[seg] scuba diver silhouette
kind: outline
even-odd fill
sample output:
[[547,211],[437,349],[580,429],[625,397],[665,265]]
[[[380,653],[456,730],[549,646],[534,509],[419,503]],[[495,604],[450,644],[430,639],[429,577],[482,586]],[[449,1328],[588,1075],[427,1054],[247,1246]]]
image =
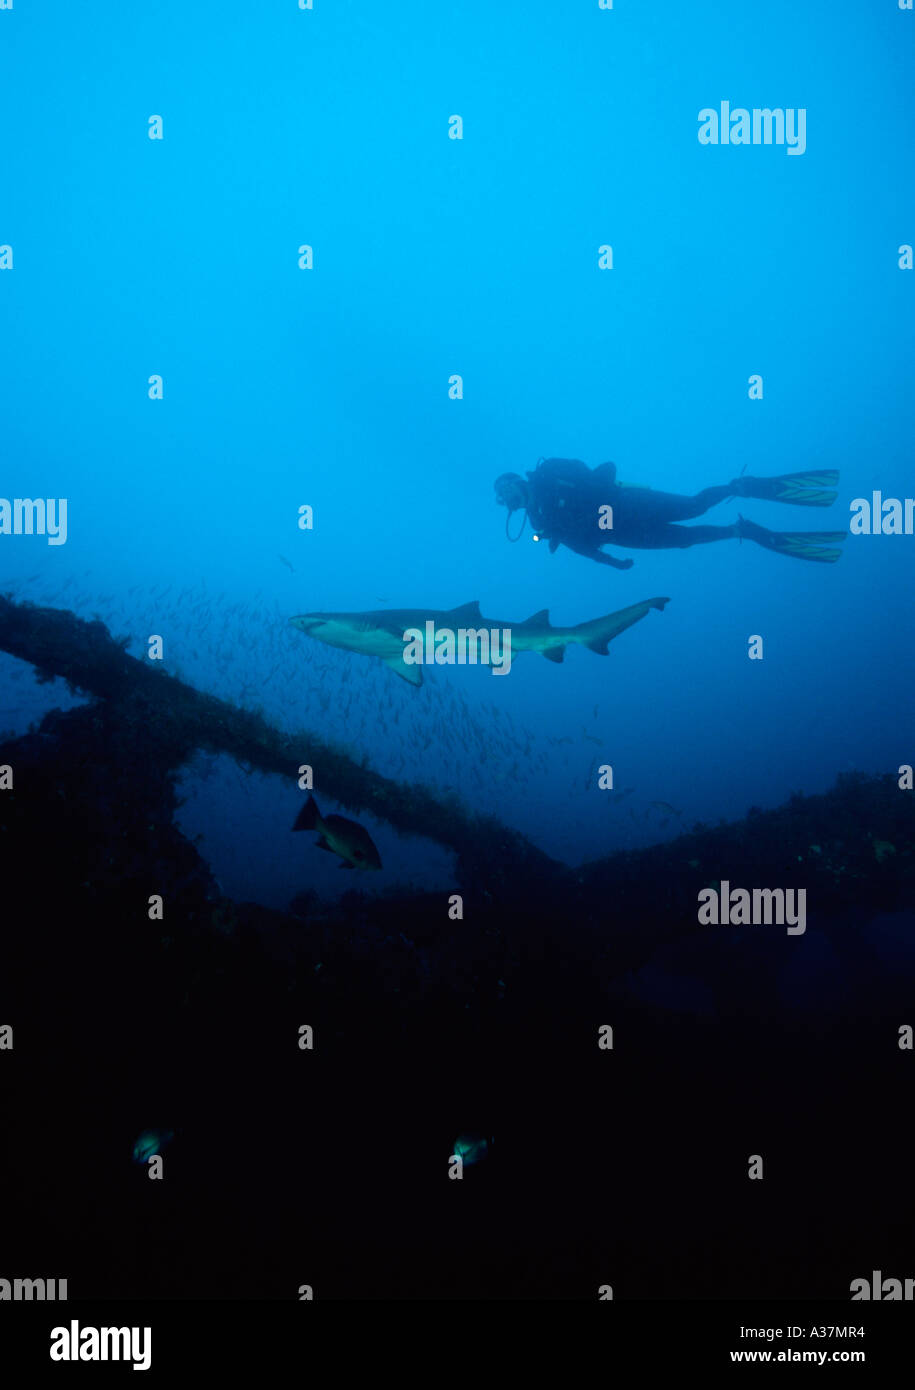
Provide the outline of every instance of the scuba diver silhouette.
[[[504,473],[495,481],[496,501],[507,507],[506,534],[511,541],[518,541],[529,518],[536,538],[548,540],[551,554],[561,545],[582,556],[618,569],[632,568],[633,559],[619,559],[602,551],[601,546],[611,544],[633,549],[683,548],[728,539],[750,540],[777,553],[823,562],[838,561],[846,532],[775,532],[738,516],[737,522],[726,526],[682,526],[675,523],[698,517],[715,505],[730,498],[752,498],[804,506],[829,507],[836,499],[837,470],[817,470],[762,479],[743,475],[726,484],[706,488],[691,497],[618,482],[612,461],[591,469],[579,459],[542,459],[526,479],[515,473]],[[526,515],[516,535],[510,533],[511,515],[522,508]]]

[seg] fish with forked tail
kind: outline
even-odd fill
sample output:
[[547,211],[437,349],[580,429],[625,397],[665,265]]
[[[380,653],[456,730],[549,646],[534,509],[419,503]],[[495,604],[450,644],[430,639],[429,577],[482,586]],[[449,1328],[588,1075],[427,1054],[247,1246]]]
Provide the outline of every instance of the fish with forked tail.
[[320,813],[314,798],[310,796],[297,817],[293,827],[293,831],[312,830],[318,831],[317,847],[336,854],[342,859],[341,868],[349,869],[382,870],[382,862],[377,849],[368,833],[362,825],[343,816],[332,814],[324,818]]
[[554,662],[562,662],[567,645],[578,644],[606,656],[609,642],[627,628],[642,619],[653,607],[662,611],[669,599],[664,597],[645,600],[618,611],[569,627],[552,627],[546,608],[516,625],[482,616],[477,601],[449,610],[398,609],[343,613],[317,612],[293,616],[289,622],[304,633],[334,647],[380,658],[391,670],[414,686],[423,685],[422,665],[404,659],[408,633],[427,633],[425,664],[449,664],[454,658],[438,654],[456,634],[467,644],[469,664],[476,664],[476,642],[492,633],[502,633],[509,666],[512,654],[534,650]]

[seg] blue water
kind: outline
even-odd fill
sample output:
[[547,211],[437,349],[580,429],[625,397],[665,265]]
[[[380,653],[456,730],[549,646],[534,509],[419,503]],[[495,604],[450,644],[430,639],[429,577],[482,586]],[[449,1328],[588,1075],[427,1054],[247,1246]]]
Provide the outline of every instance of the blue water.
[[[16,4],[0,16],[1,243],[14,247],[14,270],[0,273],[3,496],[68,498],[68,542],[0,536],[3,589],[103,620],[142,657],[151,632],[165,637],[165,667],[201,688],[260,709],[281,728],[317,730],[385,774],[455,792],[571,864],[828,787],[843,770],[890,771],[914,759],[911,536],[849,537],[838,565],[807,564],[733,541],[679,552],[641,551],[624,574],[524,538],[509,545],[491,486],[498,473],[532,469],[541,455],[615,461],[624,481],[689,493],[736,476],[840,468],[840,498],[829,512],[735,500],[702,520],[727,525],[740,511],[772,529],[847,529],[852,498],[913,495],[915,273],[898,269],[898,246],[915,240],[913,15],[885,5],[772,0],[764,7],[567,3],[473,0],[464,4],[276,3]],[[436,669],[417,692],[367,658],[333,651],[287,626],[300,611],[452,606],[478,598],[485,616],[514,623],[547,606],[555,623],[575,623],[657,595],[672,601],[615,640],[606,658],[572,647],[561,666],[524,654],[503,679],[481,669]],[[183,818],[227,892],[280,906],[302,888],[330,896],[354,885],[306,836],[289,833],[302,793],[219,760],[199,760],[183,778]],[[807,149],[700,146],[696,113],[720,104],[807,109]],[[386,871],[358,877],[361,890],[449,884],[450,856],[366,818]],[[20,731],[69,695],[0,660],[0,724]],[[338,809],[317,765],[314,790],[322,811]],[[616,791],[597,790],[597,764],[613,765]],[[314,507],[314,530],[296,529],[301,504]],[[750,374],[763,375],[764,400],[747,399]],[[747,659],[750,635],[763,635],[764,661]],[[314,269],[298,269],[298,247],[314,246]],[[597,269],[601,244],[613,245],[614,269]],[[147,398],[151,374],[164,377],[163,400]],[[464,399],[448,399],[451,374],[463,377]],[[163,117],[164,139],[147,138],[151,115]],[[464,139],[447,138],[453,114],[464,118]]]

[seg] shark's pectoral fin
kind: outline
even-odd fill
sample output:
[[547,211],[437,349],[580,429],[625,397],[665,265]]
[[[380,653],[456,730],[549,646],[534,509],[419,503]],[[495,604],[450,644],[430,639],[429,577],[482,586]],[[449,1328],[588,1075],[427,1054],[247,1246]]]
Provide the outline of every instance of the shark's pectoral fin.
[[411,664],[404,661],[402,657],[398,656],[384,661],[384,663],[390,670],[413,686],[418,687],[423,684],[422,667],[418,664]]
[[564,659],[565,645],[556,646],[543,648],[542,653],[545,658],[556,663],[562,663]]

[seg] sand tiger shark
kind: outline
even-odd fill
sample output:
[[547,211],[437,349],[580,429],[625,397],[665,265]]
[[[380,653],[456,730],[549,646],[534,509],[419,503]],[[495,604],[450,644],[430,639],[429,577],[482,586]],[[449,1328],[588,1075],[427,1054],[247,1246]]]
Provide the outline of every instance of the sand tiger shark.
[[491,664],[498,675],[507,672],[513,654],[534,650],[554,662],[562,662],[567,645],[577,644],[601,655],[608,655],[608,643],[654,608],[662,610],[669,599],[665,597],[645,600],[610,614],[567,627],[552,627],[545,608],[518,625],[483,617],[476,601],[448,610],[398,609],[343,613],[315,612],[291,617],[291,624],[311,637],[341,649],[379,658],[396,674],[414,686],[422,686],[422,664]]

